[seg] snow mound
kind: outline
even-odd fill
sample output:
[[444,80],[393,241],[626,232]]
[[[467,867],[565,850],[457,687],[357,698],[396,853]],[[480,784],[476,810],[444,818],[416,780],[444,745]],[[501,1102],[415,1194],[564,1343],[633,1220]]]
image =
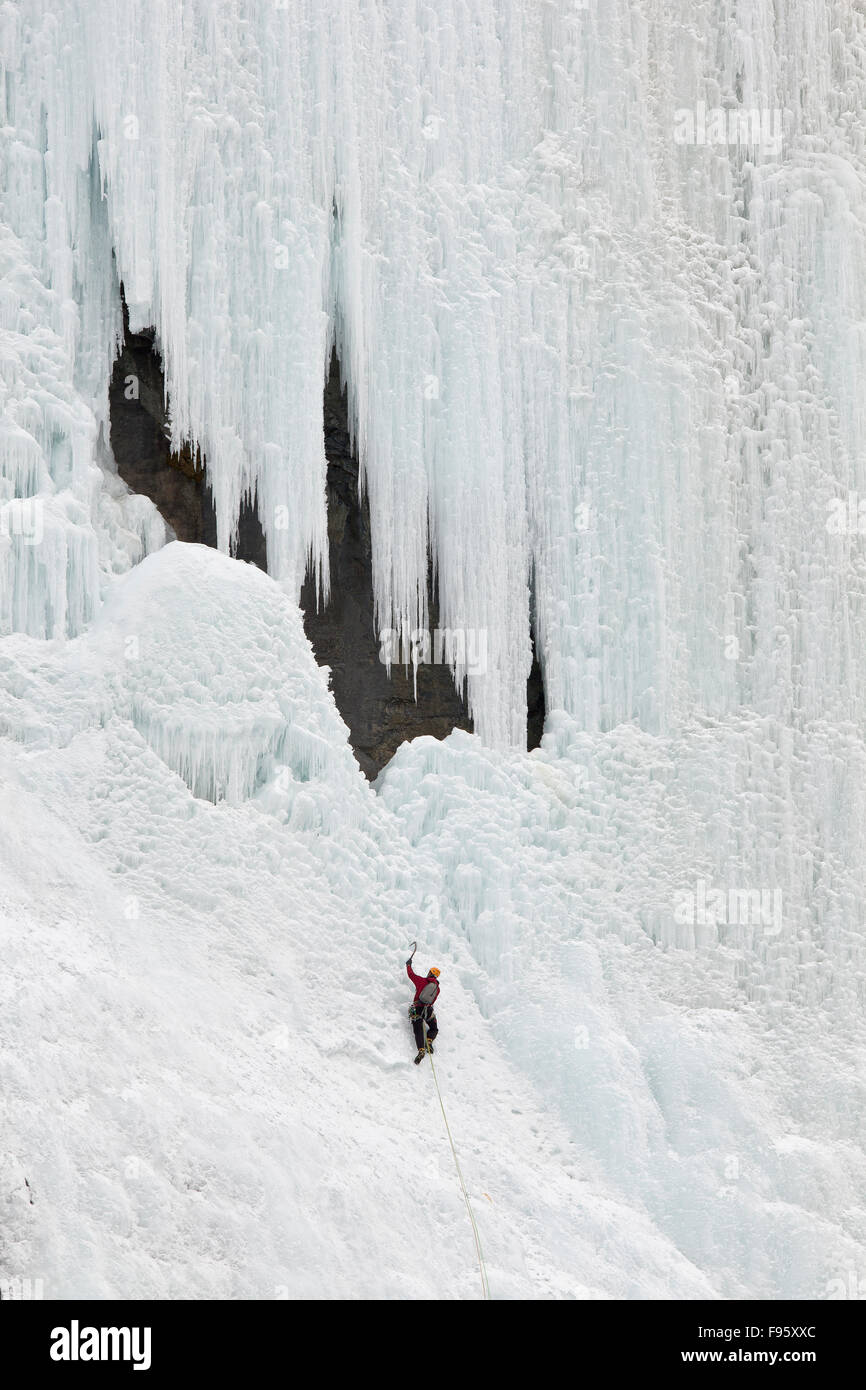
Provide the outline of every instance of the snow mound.
[[93,640],[102,653],[109,682],[115,681],[134,725],[155,752],[200,797],[238,804],[273,776],[278,765],[285,765],[301,782],[320,775],[360,776],[348,745],[348,733],[329,696],[327,670],[317,666],[298,609],[269,577],[254,566],[240,564],[209,548],[173,542],[143,562],[113,587],[93,629]]

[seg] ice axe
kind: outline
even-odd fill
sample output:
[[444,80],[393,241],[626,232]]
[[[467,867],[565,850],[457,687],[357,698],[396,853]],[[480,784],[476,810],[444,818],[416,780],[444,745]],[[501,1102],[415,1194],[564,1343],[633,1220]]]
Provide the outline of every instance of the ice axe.
[[407,963],[411,962],[417,950],[417,942],[413,941],[411,944],[412,950]]

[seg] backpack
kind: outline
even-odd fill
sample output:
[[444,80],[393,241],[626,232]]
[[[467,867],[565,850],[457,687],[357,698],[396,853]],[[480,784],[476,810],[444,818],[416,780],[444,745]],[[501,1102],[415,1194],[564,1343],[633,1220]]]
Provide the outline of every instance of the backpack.
[[432,1005],[436,998],[438,993],[438,983],[435,979],[429,981],[420,992],[417,998],[417,1003],[421,1005],[428,1006]]

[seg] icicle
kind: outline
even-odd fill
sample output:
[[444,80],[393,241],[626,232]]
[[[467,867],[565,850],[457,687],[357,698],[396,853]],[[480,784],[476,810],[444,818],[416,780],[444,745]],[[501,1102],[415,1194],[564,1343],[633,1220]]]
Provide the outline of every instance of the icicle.
[[[124,279],[132,329],[153,325],[164,360],[174,443],[199,444],[208,464],[221,548],[230,547],[243,498],[256,495],[272,572],[296,598],[308,566],[328,593],[322,386],[332,344],[339,352],[372,527],[376,626],[405,642],[428,627],[427,572],[432,553],[442,629],[462,635],[451,647],[479,734],[494,746],[523,741],[530,660],[529,582],[548,709],[566,709],[588,730],[634,720],[651,732],[674,728],[696,708],[722,714],[749,703],[776,715],[863,714],[866,685],[866,590],[858,530],[827,531],[832,506],[866,497],[863,403],[866,249],[861,139],[851,115],[866,103],[861,37],[843,0],[806,12],[798,0],[745,8],[731,27],[676,3],[636,15],[630,2],[443,1],[432,7],[370,6],[355,0],[253,4],[243,0],[68,0],[31,0],[23,12],[1,8],[7,124],[0,142],[3,211],[31,280],[23,297],[16,271],[0,280],[0,322],[50,355],[66,409],[74,387],[98,429],[107,422],[106,380],[118,329],[117,281]],[[56,437],[24,356],[3,400],[13,426],[34,436],[50,474],[77,470],[74,493],[87,485],[68,421]],[[32,489],[36,463],[13,446],[5,470]],[[830,631],[822,621],[829,604],[845,617]]]

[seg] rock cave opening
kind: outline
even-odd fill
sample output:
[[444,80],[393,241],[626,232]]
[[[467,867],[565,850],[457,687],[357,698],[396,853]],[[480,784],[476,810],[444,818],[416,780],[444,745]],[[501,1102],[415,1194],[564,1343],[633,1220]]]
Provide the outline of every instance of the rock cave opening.
[[[352,746],[360,766],[369,778],[374,778],[403,741],[424,734],[443,739],[455,728],[472,729],[464,698],[455,687],[449,666],[440,662],[423,662],[417,666],[417,690],[412,668],[395,663],[388,674],[375,628],[370,520],[366,498],[359,494],[359,465],[351,444],[346,394],[341,385],[338,358],[333,353],[324,396],[324,414],[331,591],[327,608],[317,608],[314,580],[308,576],[300,600],[307,632],[318,661],[331,667],[331,683],[338,709],[349,727]],[[431,631],[438,626],[438,611],[433,580],[428,574],[428,602]]]
[[[324,393],[324,421],[331,586],[328,606],[317,607],[314,578],[306,579],[300,598],[306,632],[318,663],[329,667],[335,702],[348,727],[354,755],[367,778],[374,779],[403,741],[425,733],[441,739],[455,728],[472,729],[462,694],[456,689],[447,663],[424,662],[417,667],[417,682],[410,667],[394,663],[389,673],[382,659],[374,622],[370,520],[366,499],[359,496],[359,464],[351,445],[346,395],[341,386],[338,360],[334,353]],[[110,439],[119,474],[131,489],[150,497],[178,540],[216,546],[216,521],[203,458],[187,444],[174,454],[170,444],[162,362],[153,329],[132,333],[125,301],[123,305],[124,340],[109,383]],[[254,500],[243,503],[233,555],[267,570],[266,542]],[[427,579],[431,630],[438,622],[435,586]]]

